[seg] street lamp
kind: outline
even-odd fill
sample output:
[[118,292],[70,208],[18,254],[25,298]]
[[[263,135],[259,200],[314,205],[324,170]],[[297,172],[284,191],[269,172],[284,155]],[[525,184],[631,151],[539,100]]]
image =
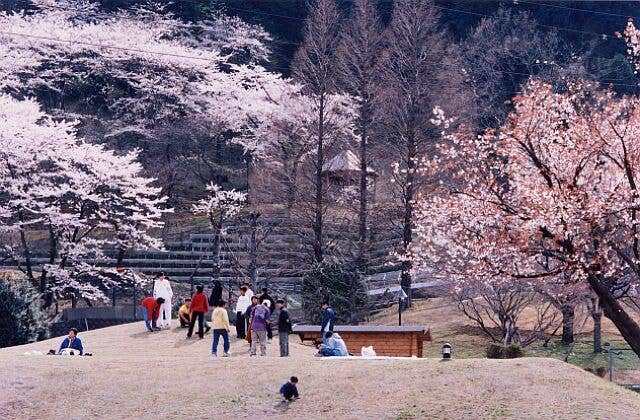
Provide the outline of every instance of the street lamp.
[[448,343],[444,343],[442,347],[442,359],[445,360],[450,360],[452,356],[452,348],[451,344]]
[[402,324],[402,305],[404,301],[407,297],[407,295],[401,287],[395,294],[395,298],[398,302],[398,325],[401,326]]

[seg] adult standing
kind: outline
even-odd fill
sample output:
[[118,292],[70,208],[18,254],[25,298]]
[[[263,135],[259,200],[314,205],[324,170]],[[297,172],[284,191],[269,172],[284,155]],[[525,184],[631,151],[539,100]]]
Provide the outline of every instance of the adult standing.
[[254,295],[254,293],[252,289],[250,284],[249,283],[245,283],[244,285],[247,289],[246,294],[247,297],[251,300]]
[[280,298],[276,303],[276,307],[279,309],[278,322],[279,343],[280,347],[280,357],[289,357],[289,335],[292,331],[292,326],[289,312],[286,306],[286,302]]
[[156,298],[162,298],[164,301],[160,308],[160,312],[157,323],[159,328],[163,329],[167,329],[171,327],[172,307],[172,301],[173,293],[171,285],[168,279],[163,272],[156,273],[156,278],[154,282],[153,296]]
[[256,351],[258,342],[260,346],[261,356],[266,356],[267,334],[267,329],[270,319],[271,314],[266,304],[257,304],[253,309],[250,321],[251,327],[251,341],[250,356],[256,356]]
[[321,306],[323,313],[323,315],[321,327],[321,331],[323,339],[323,344],[327,345],[326,344],[326,333],[330,331],[333,332],[335,319],[335,313],[333,309],[330,305],[328,301],[324,301]]
[[246,309],[245,313],[246,327],[246,338],[249,343],[251,343],[252,339],[251,338],[251,317],[253,313],[253,309],[258,305],[258,298],[257,296],[253,296],[250,298],[251,302],[250,306]]
[[246,295],[247,288],[243,285],[240,289],[240,295],[238,298],[235,309],[236,317],[236,324],[237,337],[240,339],[244,339],[246,336],[245,330],[246,325],[245,320],[245,313],[247,309],[251,304],[251,300]]
[[212,307],[217,307],[219,302],[222,300],[222,293],[223,289],[221,284],[219,280],[215,280],[213,286],[211,294],[209,300],[209,305]]
[[[259,297],[259,304],[266,304],[269,309],[271,314],[274,314],[275,310],[275,303],[274,299],[270,296],[266,287],[263,287],[261,291],[263,291]],[[272,340],[273,336],[271,325],[270,322],[267,326],[267,336],[268,340]]]
[[196,288],[196,292],[191,299],[190,312],[190,320],[189,329],[187,335],[187,339],[192,336],[194,327],[197,319],[199,326],[198,335],[201,340],[204,336],[205,331],[204,328],[204,317],[209,309],[207,299],[203,291],[203,286],[199,284]]

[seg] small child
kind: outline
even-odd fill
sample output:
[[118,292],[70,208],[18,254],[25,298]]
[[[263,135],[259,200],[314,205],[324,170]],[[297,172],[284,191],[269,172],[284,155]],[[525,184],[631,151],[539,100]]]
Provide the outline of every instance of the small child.
[[289,381],[283,384],[280,389],[279,393],[284,397],[285,401],[290,401],[294,399],[299,399],[299,394],[297,388],[298,379],[296,376],[292,376]]

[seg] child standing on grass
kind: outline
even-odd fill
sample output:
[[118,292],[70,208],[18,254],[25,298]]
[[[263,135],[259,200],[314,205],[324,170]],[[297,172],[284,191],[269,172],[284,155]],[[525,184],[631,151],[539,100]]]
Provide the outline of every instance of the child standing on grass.
[[291,376],[290,380],[281,386],[279,393],[281,394],[286,401],[290,401],[294,399],[299,399],[299,394],[297,388],[298,378],[295,376]]
[[212,315],[213,333],[213,337],[212,356],[217,358],[217,350],[220,336],[222,336],[224,341],[223,347],[224,351],[223,357],[229,357],[230,344],[229,337],[230,326],[229,321],[228,314],[225,308],[226,304],[225,300],[219,300],[217,306],[214,310]]

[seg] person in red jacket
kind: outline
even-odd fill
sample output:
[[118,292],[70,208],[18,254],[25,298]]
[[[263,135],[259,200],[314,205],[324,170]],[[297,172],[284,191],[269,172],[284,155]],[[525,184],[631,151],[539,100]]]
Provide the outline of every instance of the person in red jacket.
[[142,300],[141,305],[144,310],[143,312],[145,324],[149,332],[153,332],[155,330],[159,330],[156,327],[156,322],[159,317],[160,309],[161,305],[165,302],[163,298],[148,297]]
[[[204,336],[205,331],[204,324],[204,317],[206,313],[208,313],[209,308],[208,304],[208,300],[206,296],[203,292],[203,286],[199,284],[196,288],[196,293],[192,296],[190,308],[190,312],[191,316],[187,338],[191,338],[197,318],[199,327],[198,334],[201,340]],[[207,325],[207,332],[210,328]]]

